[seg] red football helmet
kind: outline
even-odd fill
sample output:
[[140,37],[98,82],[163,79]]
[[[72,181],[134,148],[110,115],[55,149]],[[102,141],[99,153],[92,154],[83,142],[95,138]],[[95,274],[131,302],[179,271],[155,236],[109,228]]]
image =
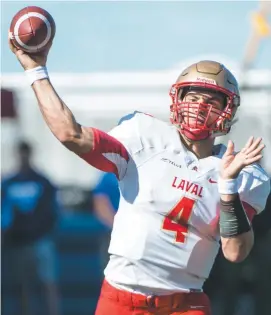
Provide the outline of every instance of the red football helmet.
[[[240,96],[237,81],[231,72],[223,65],[214,61],[201,61],[190,66],[183,71],[178,78],[176,83],[171,87],[170,94],[172,101],[170,108],[170,119],[173,124],[176,125],[182,134],[192,141],[196,141],[227,134],[230,130],[237,109],[240,104]],[[225,102],[223,110],[216,109],[213,105],[199,102],[184,101],[185,94],[194,89],[198,89],[215,92],[223,95]],[[216,119],[210,126],[209,121],[209,116],[215,114]]]

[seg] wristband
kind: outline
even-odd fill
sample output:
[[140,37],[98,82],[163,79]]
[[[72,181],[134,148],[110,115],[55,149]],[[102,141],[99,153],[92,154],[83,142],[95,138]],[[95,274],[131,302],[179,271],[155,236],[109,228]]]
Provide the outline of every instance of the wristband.
[[45,66],[38,66],[38,67],[31,69],[25,71],[26,76],[31,86],[35,81],[42,79],[48,79],[49,77],[47,69]]
[[251,224],[248,218],[244,209],[241,201],[239,195],[232,201],[225,202],[227,201],[220,200],[220,218],[219,222],[220,226],[220,235],[225,238],[229,238],[238,236],[251,230]]
[[235,179],[223,179],[219,178],[218,183],[218,192],[221,194],[229,195],[233,194],[238,193],[238,182],[237,178]]

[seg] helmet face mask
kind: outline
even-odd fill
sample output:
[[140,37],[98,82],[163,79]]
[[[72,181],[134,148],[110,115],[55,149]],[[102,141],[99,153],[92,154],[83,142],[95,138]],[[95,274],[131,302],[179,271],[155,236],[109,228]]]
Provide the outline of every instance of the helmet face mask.
[[172,101],[170,108],[170,119],[173,124],[177,126],[181,133],[189,139],[193,141],[197,141],[222,135],[227,134],[230,130],[235,113],[240,103],[240,99],[237,81],[231,73],[222,65],[213,61],[202,61],[185,69],[179,77],[176,83],[171,87],[170,94]]

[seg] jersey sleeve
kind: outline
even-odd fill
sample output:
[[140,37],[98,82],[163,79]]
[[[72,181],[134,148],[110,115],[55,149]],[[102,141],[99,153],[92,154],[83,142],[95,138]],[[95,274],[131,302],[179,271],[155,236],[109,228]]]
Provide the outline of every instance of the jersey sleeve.
[[258,215],[264,209],[267,201],[268,196],[270,192],[270,179],[269,177],[262,167],[257,164],[254,164],[247,167],[242,170],[239,177],[240,183],[239,194],[242,201],[246,208],[252,207]]
[[94,145],[93,150],[80,156],[88,163],[96,168],[105,172],[110,172],[115,174],[118,180],[122,180],[126,173],[129,161],[133,158],[134,153],[141,148],[140,143],[140,137],[139,137],[137,120],[134,113],[124,117],[120,120],[119,124],[108,133],[92,128],[94,135]]

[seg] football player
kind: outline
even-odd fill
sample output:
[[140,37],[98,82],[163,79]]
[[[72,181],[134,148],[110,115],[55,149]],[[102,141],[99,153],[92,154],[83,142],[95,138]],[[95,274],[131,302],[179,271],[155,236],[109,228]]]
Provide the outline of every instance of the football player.
[[253,233],[251,222],[253,216],[263,210],[270,190],[269,179],[266,173],[257,163],[261,159],[264,146],[261,138],[250,137],[241,151],[235,153],[233,141],[229,141],[228,146],[214,145],[215,136],[229,133],[235,115],[240,103],[238,84],[231,72],[223,65],[214,61],[201,61],[186,68],[180,75],[170,91],[172,102],[170,109],[171,125],[143,113],[135,112],[122,118],[117,126],[108,134],[94,128],[81,126],[75,119],[71,111],[56,92],[49,79],[46,62],[49,49],[33,56],[14,47],[10,41],[10,47],[17,57],[24,69],[37,99],[43,117],[52,132],[63,145],[93,166],[106,172],[113,172],[118,177],[121,197],[119,208],[115,218],[109,250],[110,260],[105,270],[105,277],[95,315],[122,315],[145,314],[174,315],[210,315],[210,307],[208,298],[202,291],[203,284],[208,276],[219,248],[220,241],[225,258],[233,262],[239,262],[245,259],[253,246]]

